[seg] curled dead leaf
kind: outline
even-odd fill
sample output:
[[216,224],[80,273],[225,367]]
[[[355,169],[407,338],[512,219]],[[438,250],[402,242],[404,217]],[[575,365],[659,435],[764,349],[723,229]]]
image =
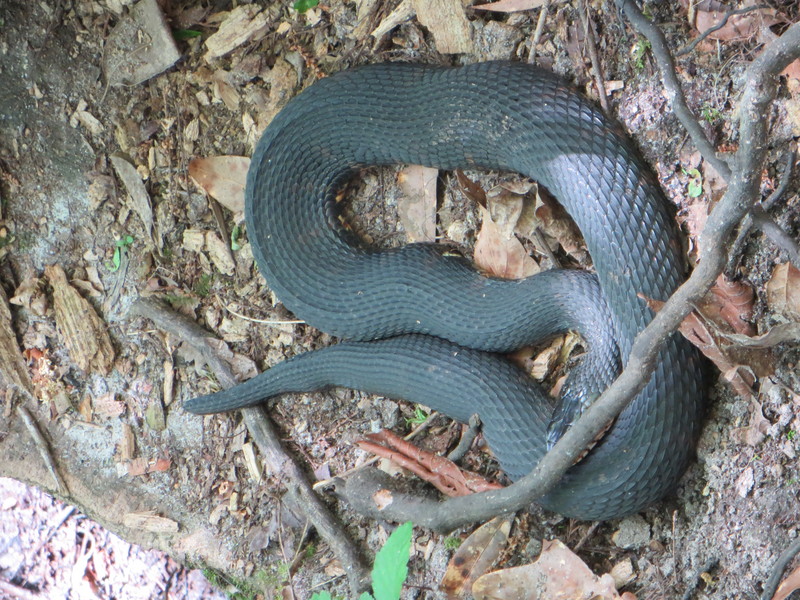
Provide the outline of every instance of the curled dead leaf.
[[512,520],[506,518],[496,517],[475,530],[459,547],[449,562],[446,572],[439,587],[451,599],[464,597],[470,590],[475,580],[489,570],[493,566],[507,542]]
[[526,203],[527,188],[520,193],[505,186],[499,186],[485,195],[486,201],[485,207],[479,203],[479,209],[482,219],[482,225],[477,237],[474,250],[474,259],[476,266],[493,276],[509,279],[521,279],[539,272],[540,268],[517,238],[515,232]]

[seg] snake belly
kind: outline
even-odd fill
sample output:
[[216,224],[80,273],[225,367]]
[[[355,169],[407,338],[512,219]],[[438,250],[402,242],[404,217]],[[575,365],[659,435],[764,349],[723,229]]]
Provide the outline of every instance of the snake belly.
[[[292,358],[229,390],[187,401],[184,408],[199,415],[252,405],[278,394],[342,386],[422,403],[463,422],[476,412],[481,417],[484,433],[502,468],[515,480],[529,472],[546,452],[546,431],[553,407],[528,377],[493,353],[508,351],[575,326],[590,340],[611,335],[624,365],[635,336],[654,316],[642,298],[666,300],[685,278],[686,269],[674,222],[661,188],[622,129],[553,74],[520,63],[490,62],[454,68],[404,64],[379,64],[347,70],[316,82],[288,103],[267,128],[255,150],[247,180],[245,219],[254,257],[268,284],[286,307],[315,328],[350,341]],[[517,282],[481,276],[472,265],[428,243],[381,251],[354,246],[339,225],[334,195],[345,181],[365,165],[419,164],[443,169],[478,168],[514,171],[536,180],[558,199],[582,231],[597,277],[575,271],[545,272]],[[543,506],[568,517],[606,520],[638,511],[672,491],[691,458],[701,422],[702,381],[698,353],[680,336],[672,335],[659,355],[653,376],[596,447],[566,473],[557,488],[539,501]],[[604,365],[605,357],[591,365],[603,387],[612,379],[617,369]]]

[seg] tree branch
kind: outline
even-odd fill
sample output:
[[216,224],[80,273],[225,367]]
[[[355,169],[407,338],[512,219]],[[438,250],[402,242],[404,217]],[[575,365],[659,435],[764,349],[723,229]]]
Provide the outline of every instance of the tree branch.
[[[305,515],[339,560],[347,576],[354,597],[369,587],[369,570],[342,524],[313,490],[311,484],[303,471],[283,448],[279,435],[264,409],[260,406],[242,410],[248,429],[272,471],[284,474],[287,495],[294,500],[294,504],[304,511]],[[224,388],[234,387],[238,383],[229,368],[211,349],[205,342],[211,335],[195,323],[171,310],[159,301],[151,298],[140,298],[131,306],[130,313],[150,319],[160,328],[176,338],[186,342],[199,352]]]
[[646,38],[649,42],[658,66],[671,108],[689,134],[692,140],[706,161],[710,163],[725,180],[729,180],[731,176],[731,170],[728,164],[717,156],[715,148],[706,137],[699,123],[687,105],[680,83],[677,77],[674,60],[671,54],[664,33],[643,15],[634,0],[616,0],[617,6],[628,18],[635,30]]
[[[521,509],[553,489],[567,470],[607,423],[618,415],[644,386],[651,376],[658,351],[692,309],[693,305],[703,297],[722,271],[726,260],[726,248],[734,230],[758,199],[762,167],[766,157],[767,109],[776,94],[778,74],[793,60],[800,57],[800,23],[793,25],[767,47],[749,66],[740,107],[740,146],[734,158],[735,164],[727,192],[712,212],[701,236],[699,264],[691,276],[664,305],[651,322],[636,338],[627,365],[620,376],[567,432],[531,473],[507,488],[439,502],[416,498],[407,504],[400,495],[393,496],[393,502],[382,510],[373,509],[371,514],[398,521],[410,519],[419,525],[441,531],[449,531],[464,525]],[[355,500],[345,487],[344,494],[349,501]],[[369,487],[354,485],[362,494]]]

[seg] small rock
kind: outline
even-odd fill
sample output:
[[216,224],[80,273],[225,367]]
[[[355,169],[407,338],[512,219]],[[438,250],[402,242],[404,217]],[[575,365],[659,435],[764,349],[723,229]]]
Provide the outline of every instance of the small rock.
[[612,536],[612,541],[618,546],[625,549],[639,548],[648,544],[651,538],[651,533],[649,524],[639,515],[633,515],[623,520],[620,524],[620,528]]

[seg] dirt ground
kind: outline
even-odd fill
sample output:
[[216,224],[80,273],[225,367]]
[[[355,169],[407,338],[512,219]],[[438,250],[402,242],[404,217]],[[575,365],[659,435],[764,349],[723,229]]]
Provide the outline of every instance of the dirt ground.
[[[168,582],[149,597],[213,597],[194,572],[183,572],[174,562],[217,569],[247,597],[305,597],[322,588],[348,596],[341,565],[282,496],[281,473],[256,474],[250,466],[251,442],[238,414],[201,418],[182,413],[181,401],[217,389],[190,349],[126,311],[138,295],[152,292],[224,339],[239,370],[264,369],[294,354],[331,343],[330,337],[300,323],[264,324],[257,320],[292,320],[256,271],[245,231],[231,253],[227,241],[242,215],[217,207],[188,176],[188,162],[196,157],[250,155],[258,135],[287,100],[320,76],[358,64],[395,60],[451,64],[496,59],[527,60],[539,11],[506,14],[467,11],[472,48],[456,55],[441,54],[430,28],[410,16],[378,39],[369,35],[401,2],[379,2],[360,20],[356,2],[334,0],[300,14],[286,0],[251,6],[264,22],[252,36],[220,57],[208,57],[205,42],[237,2],[159,2],[177,39],[178,61],[145,82],[107,84],[120,74],[109,66],[109,38],[129,9],[125,0],[2,0],[0,10],[0,282],[12,305],[12,325],[34,380],[39,401],[25,403],[43,431],[70,492],[59,493],[25,427],[9,408],[13,395],[5,393],[0,426],[0,474],[35,484],[78,505],[83,513],[115,533],[107,533],[82,518],[64,521],[93,545],[122,544],[121,539],[169,552],[173,559],[149,553],[139,561],[160,573],[141,576]],[[572,548],[584,538],[578,554],[598,575],[629,559],[634,574],[624,589],[643,599],[692,597],[712,600],[758,598],[777,556],[797,538],[800,383],[798,346],[782,345],[758,356],[765,369],[754,401],[735,394],[712,366],[707,418],[694,461],[674,494],[640,515],[591,527],[534,508],[515,517],[509,544],[496,569],[532,562],[544,539],[559,539]],[[724,188],[671,113],[651,54],[607,0],[588,3],[613,113],[636,140],[676,207],[687,236],[693,239]],[[388,427],[406,434],[416,410],[404,403],[344,390],[277,399],[269,410],[291,451],[321,479],[344,472],[366,458],[353,443],[369,432]],[[689,103],[718,148],[736,148],[735,110],[745,68],[775,29],[800,18],[796,1],[771,2],[776,18],[740,39],[707,41],[680,59],[678,72]],[[114,348],[106,369],[96,361],[80,366],[56,324],[48,266],[57,264],[100,316]],[[537,61],[594,96],[586,42],[574,2],[553,2],[536,49]],[[350,215],[358,230],[380,245],[404,244],[404,230],[396,220],[396,170],[366,170]],[[753,323],[760,334],[785,318],[773,312],[765,289],[785,256],[758,233],[748,238],[728,274],[755,289]],[[405,598],[435,598],[456,538],[466,537],[467,530],[444,536],[416,529]],[[764,175],[765,194],[778,179],[787,142],[800,135],[800,100],[783,88],[772,112],[771,161]],[[443,173],[438,233],[453,231],[468,253],[480,219],[451,176]],[[49,503],[32,491],[4,486],[0,522],[26,517],[28,527],[45,529],[50,520],[29,507]],[[657,2],[646,7],[676,49],[697,35],[680,3]],[[375,551],[385,540],[393,525],[365,520],[326,495],[364,551]],[[115,155],[129,160],[144,185],[152,211],[149,224],[113,163]],[[797,174],[773,216],[795,239],[800,225]],[[87,554],[63,549],[57,535],[45,543],[52,569],[69,568]],[[437,450],[458,433],[440,416],[421,443]],[[107,569],[108,582],[92,588],[97,597],[125,597],[122,574]],[[25,585],[46,597],[57,578],[39,571]],[[20,586],[36,568],[11,573],[0,560],[0,580]],[[485,453],[473,450],[467,465],[497,477]],[[4,526],[0,559],[12,552],[14,534]],[[689,197],[694,168],[702,179],[703,194]]]

